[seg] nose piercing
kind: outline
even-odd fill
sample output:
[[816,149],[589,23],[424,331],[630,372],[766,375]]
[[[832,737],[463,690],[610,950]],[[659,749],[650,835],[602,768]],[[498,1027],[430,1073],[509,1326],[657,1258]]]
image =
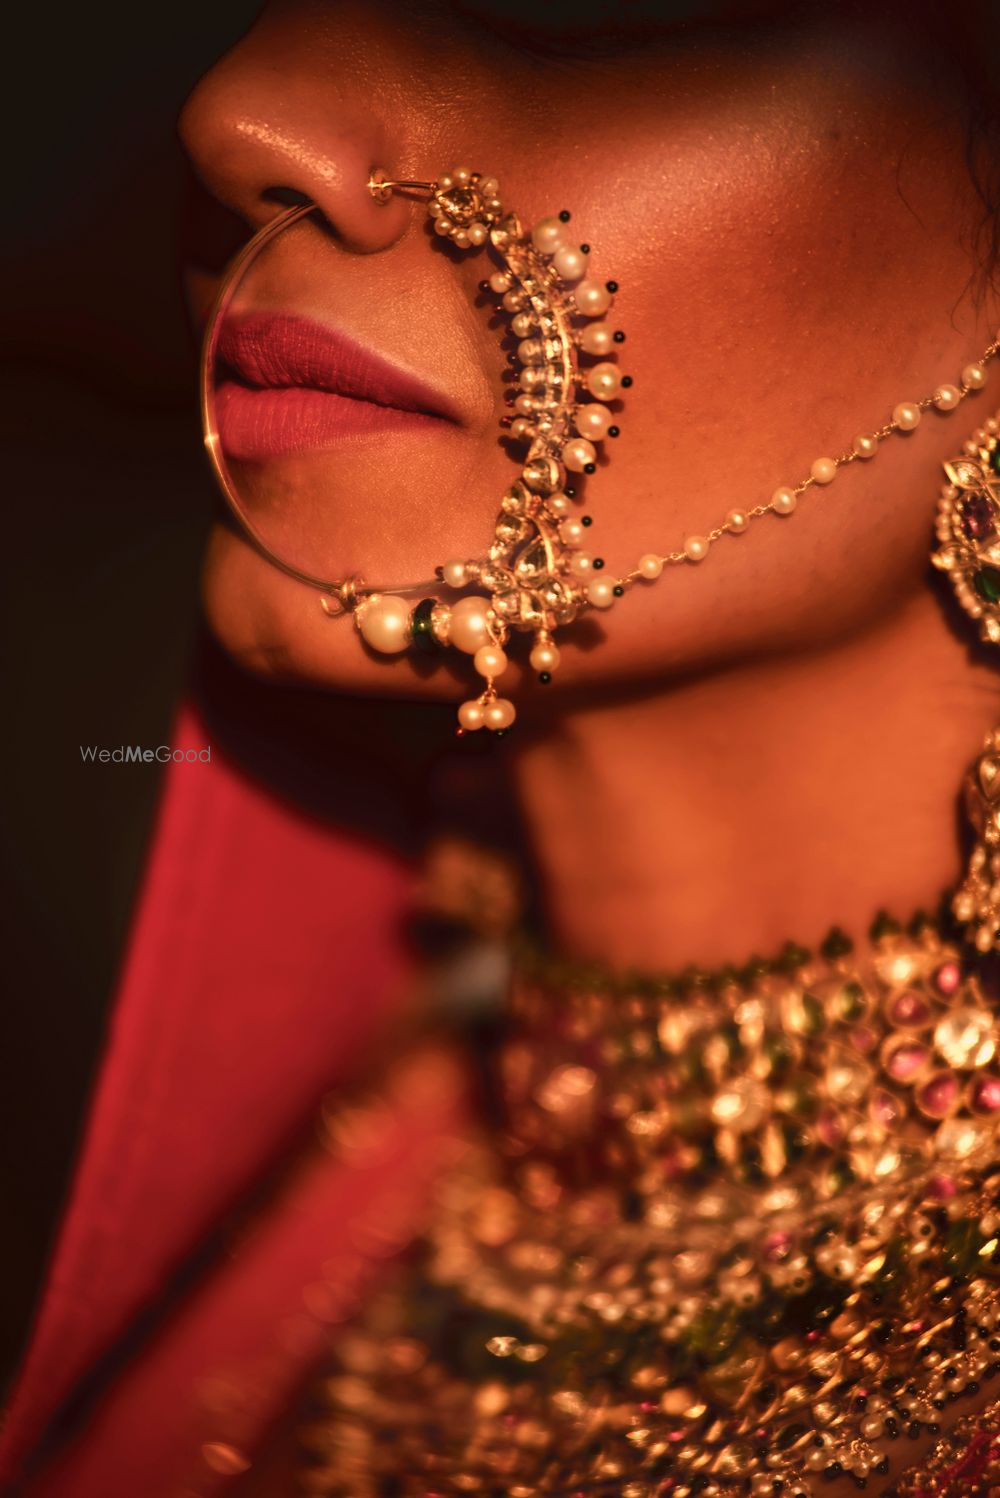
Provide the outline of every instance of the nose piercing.
[[367,185],[369,191],[376,202],[383,204],[388,202],[395,189],[407,189],[433,192],[436,186],[434,182],[401,179],[392,181],[381,168],[372,169]]

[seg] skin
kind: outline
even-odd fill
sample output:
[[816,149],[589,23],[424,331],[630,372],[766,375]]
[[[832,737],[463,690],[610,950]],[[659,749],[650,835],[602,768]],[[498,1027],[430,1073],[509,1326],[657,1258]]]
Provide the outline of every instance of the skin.
[[[614,574],[804,477],[814,457],[843,453],[856,434],[880,426],[898,401],[923,397],[982,352],[1000,324],[998,295],[977,273],[976,229],[983,212],[967,171],[961,83],[906,15],[743,9],[623,38],[595,31],[570,40],[516,32],[496,6],[277,4],[195,90],[181,126],[195,168],[212,194],[254,228],[274,216],[276,189],[319,202],[331,232],[311,223],[277,249],[252,292],[261,305],[325,318],[441,386],[456,415],[421,438],[398,434],[275,463],[252,477],[261,495],[301,505],[295,561],[388,580],[428,576],[443,559],[481,554],[513,461],[499,434],[502,355],[474,291],[488,265],[429,245],[423,206],[398,198],[381,208],[364,189],[371,166],[423,178],[461,161],[498,176],[507,201],[528,221],[569,206],[600,272],[620,281],[614,319],[629,332],[620,360],[636,383],[621,411],[622,436],[586,490],[594,544]],[[815,943],[835,920],[861,939],[875,909],[931,905],[961,874],[955,790],[997,712],[994,674],[927,577],[940,465],[998,405],[1000,369],[985,390],[952,416],[926,413],[919,429],[803,497],[793,518],[767,515],[750,528],[561,636],[562,666],[548,690],[512,670],[502,685],[519,706],[518,730],[502,747],[519,792],[553,941],[564,950],[634,967],[737,961],[792,937]],[[326,689],[450,702],[472,695],[467,660],[433,673],[362,650],[351,624],[326,619],[315,595],[266,564],[230,526],[218,525],[205,566],[206,613],[223,644],[249,670]]]

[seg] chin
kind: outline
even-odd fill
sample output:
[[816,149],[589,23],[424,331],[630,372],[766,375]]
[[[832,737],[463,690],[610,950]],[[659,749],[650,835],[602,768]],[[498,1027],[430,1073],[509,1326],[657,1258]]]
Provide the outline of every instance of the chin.
[[322,611],[319,592],[280,572],[226,525],[216,524],[211,535],[202,572],[202,602],[208,626],[223,649],[243,670],[271,681],[314,686],[347,693],[444,703],[456,702],[468,681],[469,663],[461,658],[451,661],[446,655],[425,664],[404,653],[396,657],[376,656],[363,645],[350,617],[331,618]]

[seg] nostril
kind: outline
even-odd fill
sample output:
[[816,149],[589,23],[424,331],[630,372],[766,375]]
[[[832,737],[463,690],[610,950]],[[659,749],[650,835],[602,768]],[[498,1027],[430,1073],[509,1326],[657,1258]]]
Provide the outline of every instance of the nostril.
[[261,198],[265,201],[279,204],[285,207],[303,206],[312,201],[307,195],[297,190],[279,185],[268,187],[262,191]]

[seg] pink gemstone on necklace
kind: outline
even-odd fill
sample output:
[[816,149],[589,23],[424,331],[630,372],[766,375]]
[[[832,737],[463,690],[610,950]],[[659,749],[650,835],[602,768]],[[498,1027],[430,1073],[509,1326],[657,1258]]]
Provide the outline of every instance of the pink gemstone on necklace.
[[892,1001],[889,1007],[889,1019],[894,1024],[906,1027],[922,1026],[930,1020],[930,1007],[921,994],[912,990],[907,990]]
[[947,1117],[953,1109],[958,1100],[959,1086],[957,1077],[951,1072],[940,1072],[932,1077],[917,1090],[916,1097],[917,1106],[927,1116],[939,1119]]
[[975,1079],[972,1086],[971,1095],[971,1105],[976,1112],[983,1114],[990,1114],[1000,1111],[1000,1078],[987,1075]]
[[902,1041],[887,1053],[884,1064],[887,1071],[895,1080],[905,1083],[913,1081],[924,1068],[929,1057],[928,1048],[916,1041]]
[[960,970],[958,964],[952,960],[941,964],[934,974],[934,982],[939,991],[946,996],[950,996],[956,992],[960,981]]
[[942,1175],[932,1177],[928,1184],[928,1190],[929,1194],[941,1200],[946,1200],[954,1197],[957,1191],[956,1183],[950,1178]]

